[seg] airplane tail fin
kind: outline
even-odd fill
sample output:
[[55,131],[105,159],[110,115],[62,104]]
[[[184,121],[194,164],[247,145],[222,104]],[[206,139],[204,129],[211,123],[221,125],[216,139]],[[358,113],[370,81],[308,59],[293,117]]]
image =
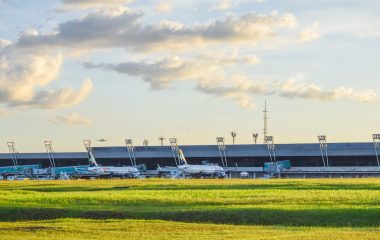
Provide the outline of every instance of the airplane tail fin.
[[179,158],[179,164],[182,165],[187,165],[187,162],[182,150],[180,149],[178,150]]

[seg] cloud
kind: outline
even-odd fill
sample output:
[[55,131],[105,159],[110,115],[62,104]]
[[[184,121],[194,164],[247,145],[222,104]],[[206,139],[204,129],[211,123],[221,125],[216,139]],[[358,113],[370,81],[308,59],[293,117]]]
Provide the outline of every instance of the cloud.
[[300,32],[297,36],[297,41],[302,43],[305,42],[312,41],[317,39],[320,38],[319,28],[319,24],[317,21],[316,23]]
[[82,9],[97,8],[111,8],[119,6],[133,2],[133,0],[105,0],[107,1],[101,0],[61,0],[62,4],[57,10],[60,11],[65,11]]
[[5,109],[1,109],[0,107],[0,117],[7,116],[9,113],[9,111]]
[[201,92],[218,98],[230,99],[236,103],[242,108],[247,109],[251,109],[255,107],[255,103],[252,101],[252,97],[256,95],[266,95],[270,93],[270,91],[266,83],[260,82],[251,81],[247,76],[239,75],[233,75],[226,78],[223,74],[220,79],[212,81],[209,77],[204,77],[199,80],[196,89]]
[[336,88],[331,90],[325,90],[321,87],[313,83],[307,84],[303,81],[299,79],[295,78],[291,78],[286,81],[280,84],[280,89],[279,94],[284,97],[290,98],[294,98],[315,99],[324,101],[341,100],[355,101],[365,103],[372,102],[377,99],[377,94],[371,89],[359,91],[354,90],[353,88],[349,88],[342,86]]
[[172,10],[172,4],[170,2],[166,1],[163,1],[159,3],[155,6],[155,10],[159,12],[166,13],[170,13]]
[[2,48],[12,44],[12,42],[8,40],[4,39],[0,39],[0,48]]
[[197,57],[196,60],[186,60],[182,59],[178,56],[168,56],[153,62],[144,61],[138,62],[128,62],[117,64],[96,64],[88,62],[83,65],[87,68],[99,68],[116,71],[116,72],[133,76],[141,76],[145,81],[149,83],[152,89],[161,89],[170,87],[173,82],[180,80],[199,79],[206,75],[211,75],[209,74],[217,75],[221,68],[229,65],[240,64],[257,64],[261,61],[258,57],[249,55],[241,57],[235,56],[228,56],[216,53],[213,55],[202,55]]
[[341,86],[330,90],[326,90],[314,83],[307,83],[302,80],[294,78],[291,78],[285,81],[261,82],[253,81],[246,76],[231,76],[228,78],[232,80],[232,84],[224,83],[227,81],[221,81],[216,84],[211,84],[207,81],[204,81],[197,86],[197,90],[213,96],[230,99],[238,103],[241,108],[252,108],[256,105],[252,101],[252,97],[256,95],[275,95],[280,97],[289,98],[305,99],[325,101],[339,101],[337,100],[350,101],[364,103],[369,103],[377,100],[377,94],[371,89],[358,91],[347,87]]
[[72,113],[67,115],[61,116],[56,116],[49,119],[50,122],[55,124],[62,125],[90,125],[91,123],[91,121],[87,118],[77,113]]
[[285,81],[255,81],[245,75],[232,74],[228,75],[226,68],[233,65],[243,63],[248,64],[253,61],[246,61],[247,57],[230,56],[232,57],[220,56],[216,56],[212,57],[205,55],[189,59],[182,59],[178,56],[169,56],[158,60],[154,62],[143,61],[139,62],[128,62],[116,64],[96,64],[89,62],[84,64],[86,68],[98,68],[115,71],[122,74],[126,74],[130,76],[140,77],[145,81],[149,83],[153,90],[170,88],[175,82],[184,81],[193,81],[196,85],[195,90],[218,98],[229,99],[236,103],[243,108],[253,108],[255,105],[252,98],[257,95],[274,95],[285,98],[310,99],[325,101],[332,101],[336,100],[353,101],[365,103],[377,100],[377,95],[372,89],[359,91],[349,88],[341,86],[330,90],[326,90],[314,83],[308,83],[299,77],[291,78]]
[[[92,89],[92,84],[90,80],[86,80],[80,90],[76,91],[71,87],[59,89],[45,89],[57,78],[64,57],[56,51],[62,48],[72,51],[78,49],[92,49],[121,47],[138,51],[178,49],[192,49],[196,46],[254,44],[260,41],[276,37],[277,30],[297,27],[297,20],[292,14],[275,12],[265,15],[258,14],[253,12],[241,15],[232,15],[206,23],[187,25],[178,22],[166,21],[146,25],[142,23],[143,12],[135,11],[125,7],[118,7],[89,13],[85,17],[60,23],[54,32],[42,34],[33,29],[28,29],[22,33],[16,43],[1,49],[0,103],[10,107],[57,108],[68,107],[79,103],[87,98]],[[229,66],[239,63],[246,64],[258,64],[261,60],[255,56],[209,56],[205,54],[197,60],[184,60],[177,56],[171,56],[151,62],[130,62],[119,64],[98,64],[88,63],[87,67],[108,69],[135,76],[139,76],[149,83],[152,89],[158,89],[170,87],[172,82],[179,80],[196,80],[198,84],[206,73],[217,79],[223,79],[225,74],[222,67]],[[234,93],[224,94],[232,99],[244,99]],[[82,2],[65,1],[64,4],[86,4]]]
[[229,0],[220,0],[217,5],[212,8],[212,10],[226,10],[232,7],[232,6]]
[[140,51],[178,49],[191,49],[195,46],[199,46],[225,44],[254,44],[260,41],[273,38],[277,35],[276,30],[283,29],[294,28],[298,25],[295,16],[289,13],[280,14],[276,12],[267,15],[263,15],[255,13],[248,13],[240,16],[234,15],[230,15],[224,18],[207,23],[202,23],[191,26],[187,26],[178,22],[164,21],[156,24],[144,25],[141,21],[144,14],[140,11],[134,11],[124,7],[120,8],[88,14],[85,18],[68,21],[60,24],[55,32],[43,35],[24,35],[18,40],[18,45],[32,48],[46,46],[56,46],[74,48],[107,48],[122,47],[127,49]]
[[91,79],[86,79],[79,90],[77,91],[70,87],[60,89],[56,90],[41,90],[36,93],[33,98],[27,101],[22,101],[14,102],[9,105],[13,106],[29,106],[39,108],[52,109],[56,109],[65,108],[76,105],[80,103],[86,99],[92,91],[93,85]]
[[37,108],[59,108],[71,106],[77,104],[85,99],[91,90],[92,84],[90,80],[85,81],[80,91],[76,92],[71,88],[55,89],[57,90],[47,89],[47,86],[56,80],[59,74],[63,59],[62,55],[58,52],[44,51],[40,49],[28,49],[20,48],[14,45],[10,45],[0,50],[0,104],[10,107],[23,106],[27,106]]

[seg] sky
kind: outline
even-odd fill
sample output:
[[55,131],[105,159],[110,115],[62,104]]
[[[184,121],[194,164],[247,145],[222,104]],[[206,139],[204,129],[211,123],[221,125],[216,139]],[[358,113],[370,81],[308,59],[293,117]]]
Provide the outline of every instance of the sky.
[[[380,61],[380,2],[375,0],[304,0],[156,0],[0,0],[0,143],[0,152],[7,152],[6,141],[14,141],[19,152],[39,152],[44,150],[43,140],[51,140],[56,151],[84,151],[82,139],[91,139],[94,146],[122,146],[126,138],[132,138],[135,145],[141,145],[145,138],[152,145],[159,145],[158,136],[164,136],[167,145],[169,137],[176,137],[179,144],[216,144],[215,138],[223,135],[227,144],[232,143],[231,130],[237,133],[236,144],[253,144],[252,133],[259,133],[259,143],[263,138],[263,108],[266,99],[269,113],[268,128],[276,143],[317,143],[317,135],[327,135],[327,142],[353,142],[372,141],[371,134],[380,132],[379,94],[380,90],[378,65]],[[109,141],[98,142],[101,137]]]

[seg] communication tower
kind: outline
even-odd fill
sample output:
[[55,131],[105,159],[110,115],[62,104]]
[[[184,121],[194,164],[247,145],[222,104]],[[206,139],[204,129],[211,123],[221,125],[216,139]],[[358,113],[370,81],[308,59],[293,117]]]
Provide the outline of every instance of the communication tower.
[[268,132],[268,113],[266,101],[265,99],[265,106],[263,112],[263,117],[264,123],[263,134],[264,144],[266,143],[266,139]]

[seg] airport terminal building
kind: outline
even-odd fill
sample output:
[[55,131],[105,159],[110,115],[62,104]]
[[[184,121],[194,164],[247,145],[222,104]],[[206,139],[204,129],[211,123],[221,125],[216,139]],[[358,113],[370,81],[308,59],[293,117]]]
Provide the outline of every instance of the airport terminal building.
[[[272,149],[266,144],[225,145],[225,154],[227,161],[229,167],[255,168],[264,166],[264,163],[275,159],[276,161],[287,160],[291,162],[292,167],[323,167],[323,161],[328,161],[328,165],[332,167],[371,167],[378,166],[376,149],[374,143],[370,142],[365,142],[361,143],[329,143],[326,148],[322,149],[320,144],[275,144]],[[171,146],[135,146],[133,152],[136,158],[137,164],[145,164],[148,170],[153,170],[157,168],[157,165],[164,166],[175,166],[175,162]],[[221,154],[222,154],[217,145],[185,145],[180,147],[183,151],[189,164],[215,164],[222,165]],[[99,164],[106,166],[125,166],[131,164],[130,155],[126,146],[120,146],[116,147],[94,147],[92,150],[95,157]],[[88,164],[88,156],[86,152],[63,152],[59,153],[54,153],[54,157],[56,166],[72,166]],[[47,153],[17,153],[17,157],[19,165],[28,164],[40,164],[44,167],[49,167],[50,162]],[[11,154],[7,153],[0,153],[0,166],[12,166],[12,161]]]

